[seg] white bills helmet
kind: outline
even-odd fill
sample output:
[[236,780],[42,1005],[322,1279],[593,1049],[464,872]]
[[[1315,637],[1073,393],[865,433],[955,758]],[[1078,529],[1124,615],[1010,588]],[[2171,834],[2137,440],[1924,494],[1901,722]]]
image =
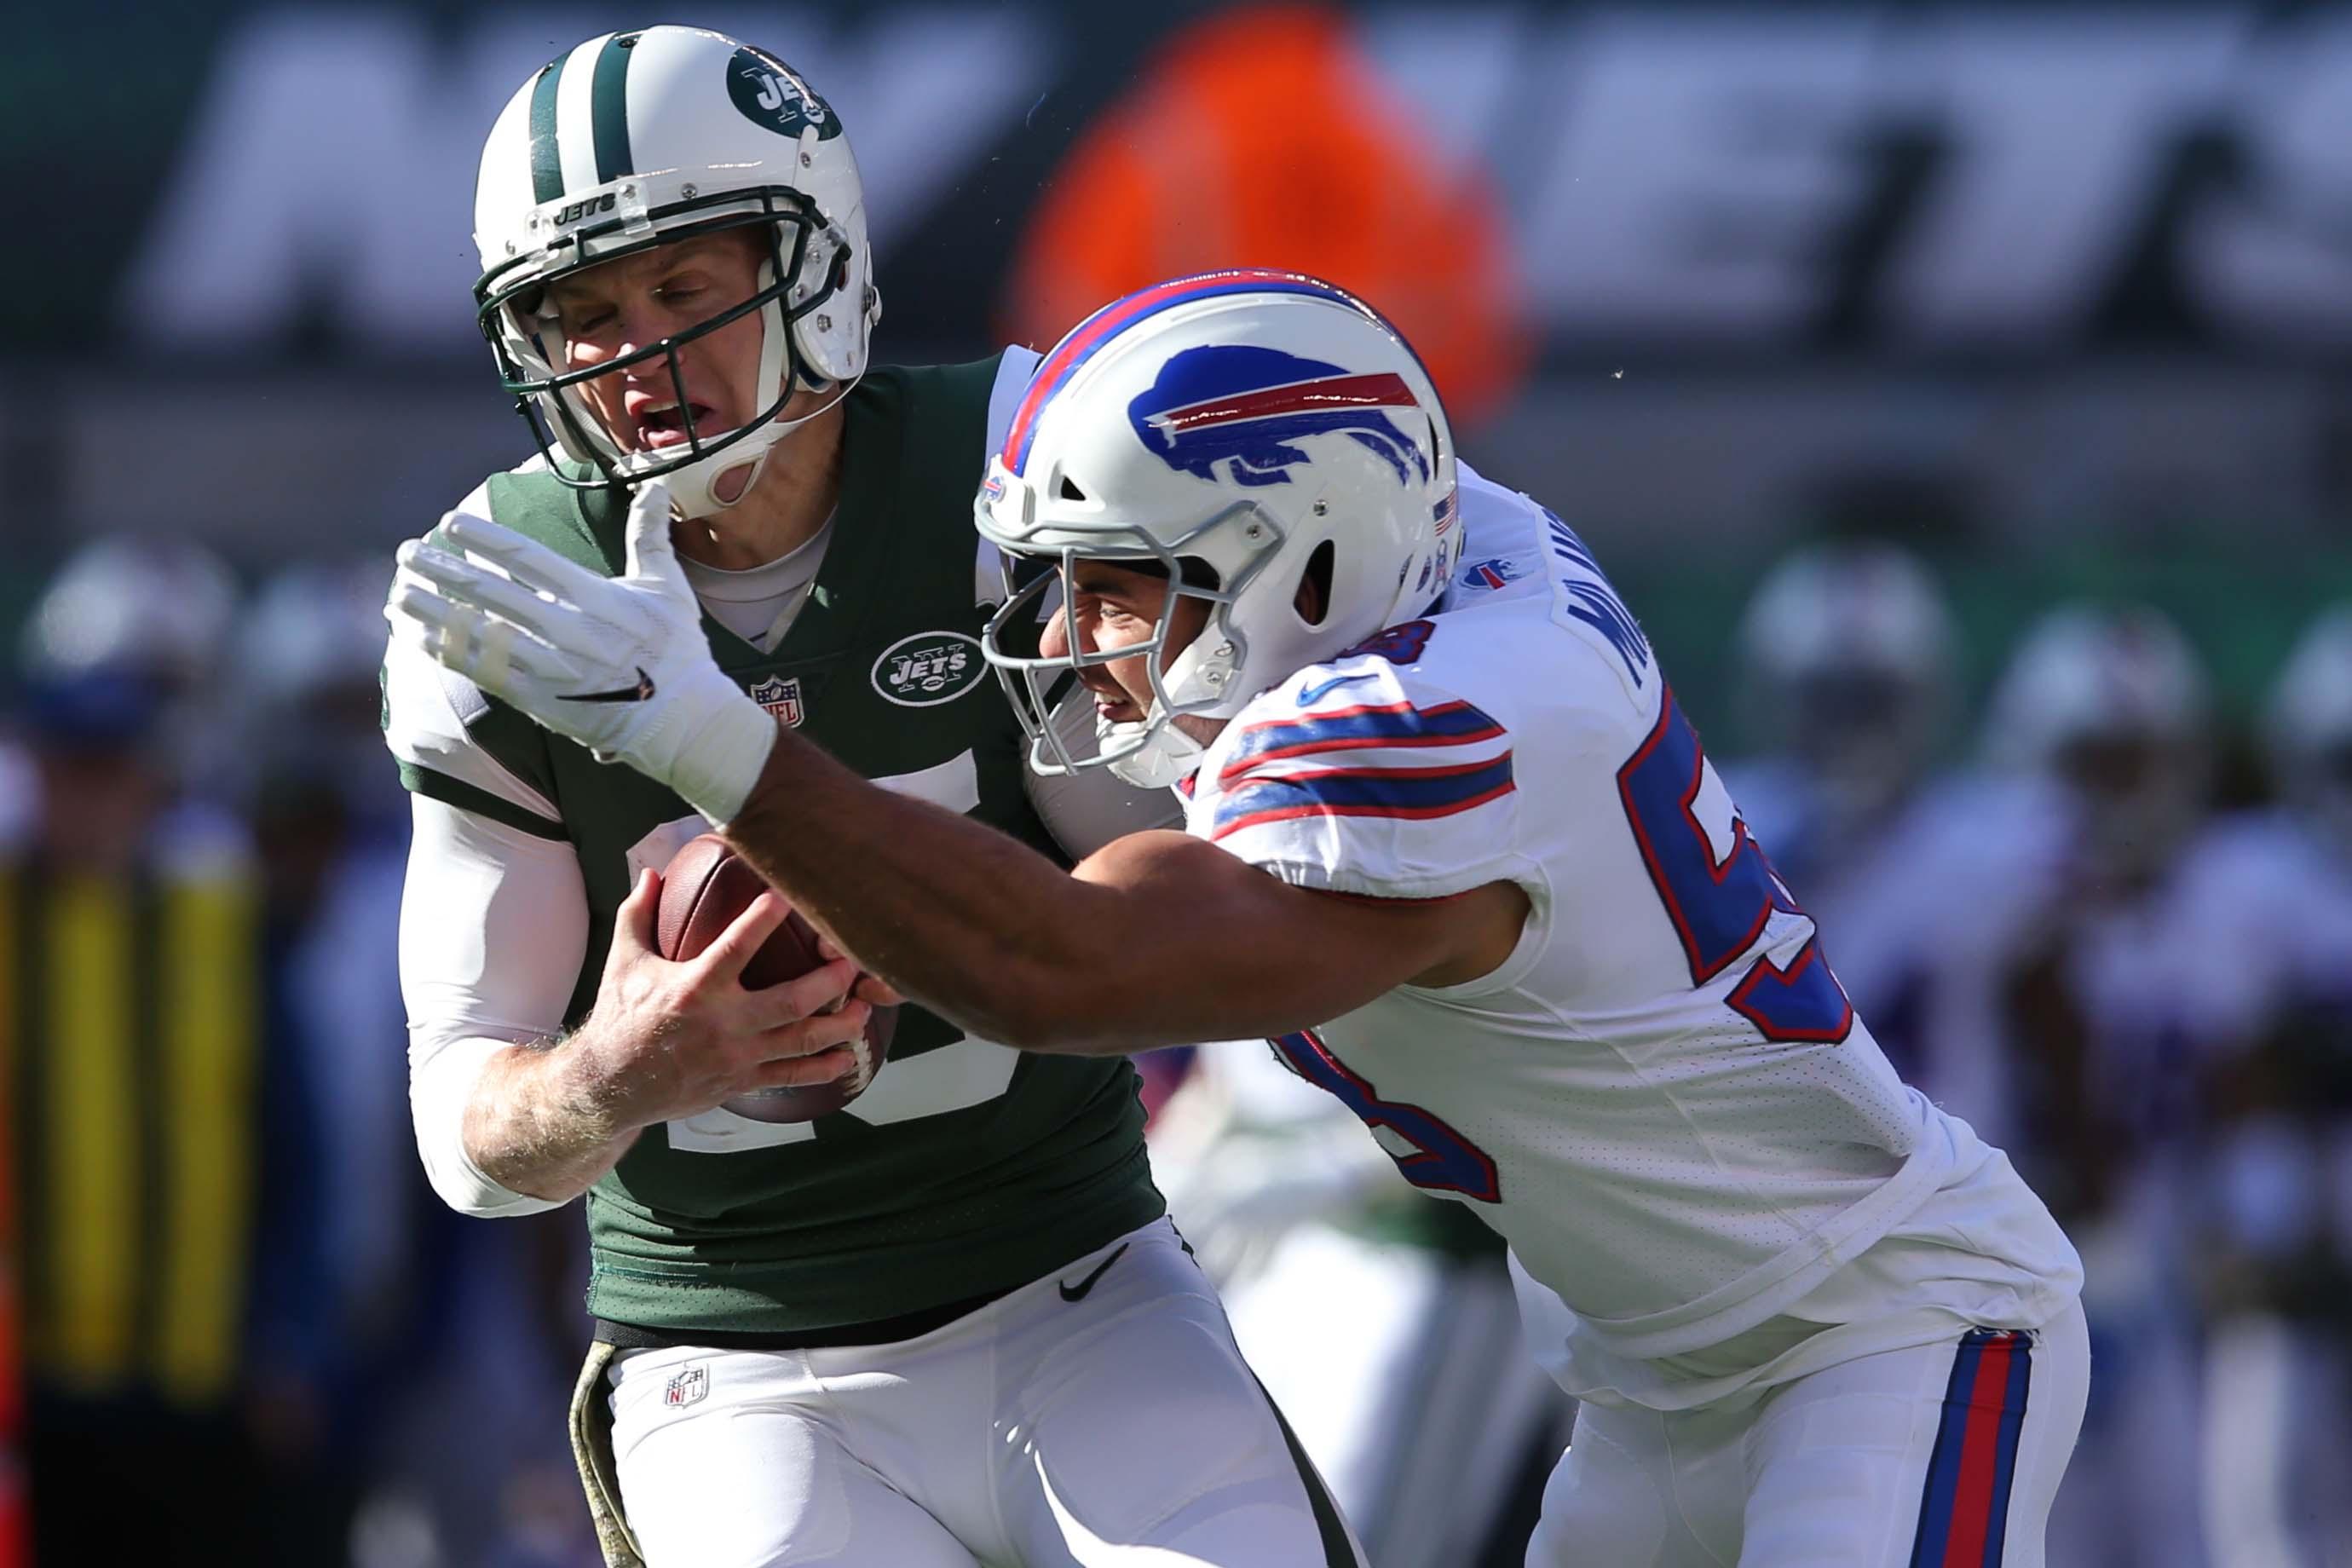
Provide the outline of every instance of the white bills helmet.
[[235,575],[222,560],[202,546],[182,540],[109,537],[84,545],[64,563],[42,595],[23,630],[22,668],[38,677],[72,677],[104,668],[127,670],[171,700],[196,696],[213,685],[237,609]]
[[[763,455],[793,426],[775,419],[795,389],[836,386],[844,395],[866,370],[870,329],[878,317],[857,167],[837,115],[791,68],[758,48],[703,29],[666,26],[593,37],[553,59],[522,85],[498,117],[484,149],[476,194],[476,239],[484,270],[475,288],[478,322],[492,345],[502,378],[551,468],[581,489],[662,478],[686,516],[707,516],[725,507],[712,488],[719,476],[752,465],[736,499],[748,492]],[[562,335],[546,300],[546,285],[567,273],[691,236],[755,226],[770,245],[755,294],[691,328],[593,366],[565,371]],[[729,432],[694,430],[689,410],[686,445],[660,452],[623,453],[575,389],[581,382],[644,362],[667,360],[673,381],[680,380],[674,349],[757,310],[764,334],[759,371],[761,412]],[[557,465],[557,453],[595,470],[583,479]]]
[[236,579],[225,561],[185,539],[116,536],[86,543],[63,563],[22,628],[19,672],[28,689],[27,715],[34,729],[89,739],[105,731],[115,740],[135,740],[153,761],[208,787],[233,772],[235,748],[224,713],[236,696],[221,678],[238,605]]
[[1950,713],[1957,638],[1950,612],[1933,574],[1913,553],[1885,542],[1846,542],[1814,546],[1791,554],[1766,574],[1743,616],[1738,635],[1740,665],[1753,689],[1754,708],[1780,749],[1808,763],[1847,816],[1863,816],[1895,804],[1917,780]]
[[1988,748],[1992,760],[2042,775],[2066,787],[2085,808],[2081,846],[2103,868],[2127,876],[2147,872],[2167,858],[2195,822],[2210,773],[2209,682],[2194,649],[2168,618],[2149,606],[2108,610],[2075,605],[2052,611],[2031,631],[1996,688],[1988,721]]
[[[1399,332],[1369,307],[1330,285],[1290,272],[1244,268],[1181,279],[1136,292],[1094,313],[1042,360],[975,502],[978,529],[1006,558],[1008,599],[989,625],[985,647],[1032,738],[1031,765],[1046,775],[1102,764],[1139,786],[1171,785],[1198,762],[1201,746],[1169,721],[1178,714],[1226,718],[1282,678],[1429,610],[1451,576],[1460,552],[1454,441],[1432,380]],[[1037,628],[1077,560],[1156,564],[1169,582],[1160,626],[1150,640],[1112,651],[1036,656]],[[1078,757],[1047,721],[1056,683],[1078,668],[1145,655],[1155,700],[1141,721],[1098,725],[1097,752]],[[1211,603],[1199,637],[1171,660],[1163,652],[1170,616],[1185,595]],[[1323,588],[1321,618],[1306,621],[1296,600],[1309,573]]]
[[2262,732],[2284,798],[2345,850],[2352,852],[2352,605],[2341,605],[2318,616],[2299,638],[2280,674],[2263,710]]

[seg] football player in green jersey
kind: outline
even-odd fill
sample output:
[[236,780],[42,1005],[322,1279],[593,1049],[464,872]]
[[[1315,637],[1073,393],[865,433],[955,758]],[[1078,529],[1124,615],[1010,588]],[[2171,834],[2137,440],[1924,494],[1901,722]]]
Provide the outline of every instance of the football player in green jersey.
[[[761,1089],[830,1078],[866,1013],[843,962],[772,989],[746,990],[739,973],[777,919],[764,900],[698,960],[670,963],[652,949],[658,868],[705,824],[680,791],[551,734],[408,645],[387,653],[385,725],[415,813],[402,937],[417,1139],[436,1191],[468,1214],[533,1213],[586,1194],[597,1341],[573,1416],[584,1476],[611,1560],[666,1564],[1063,1565],[1134,1561],[1289,1566],[1359,1560],[1343,1523],[1234,1348],[1220,1306],[1168,1223],[1146,1163],[1134,1076],[1123,1059],[1026,1057],[908,1006],[886,1070],[847,1110],[801,1124],[740,1116],[724,1102]],[[1096,775],[1048,795],[1022,765],[1023,731],[978,644],[997,576],[969,528],[971,490],[1036,361],[1019,349],[969,366],[877,370],[866,359],[877,311],[856,170],[838,117],[790,68],[761,50],[694,28],[656,27],[590,39],[532,75],[496,121],[477,193],[480,321],[541,456],[479,486],[457,511],[506,525],[597,574],[623,572],[626,521],[665,517],[719,679],[876,782],[978,819],[1063,858],[1170,810]],[[711,768],[740,767],[719,731],[677,739]]]

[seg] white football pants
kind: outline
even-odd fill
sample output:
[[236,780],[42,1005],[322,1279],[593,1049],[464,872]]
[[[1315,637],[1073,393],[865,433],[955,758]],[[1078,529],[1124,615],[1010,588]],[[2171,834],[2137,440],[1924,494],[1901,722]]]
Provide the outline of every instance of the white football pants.
[[1503,1258],[1452,1261],[1423,1247],[1370,1240],[1310,1221],[1272,1244],[1263,1267],[1223,1288],[1237,1339],[1380,1568],[1428,1568],[1473,1562],[1496,1529],[1508,1489],[1548,1440],[1556,1441],[1571,1402],[1529,1357]]
[[613,1442],[624,1510],[649,1568],[1358,1568],[1360,1559],[1334,1505],[1239,1353],[1215,1294],[1164,1218],[923,1337],[882,1346],[762,1352],[684,1348],[625,1352],[612,1370]]
[[1859,1358],[1793,1381],[1738,1407],[1671,1412],[1583,1406],[1568,1452],[1546,1488],[1541,1521],[1528,1548],[1528,1568],[2044,1568],[2043,1525],[2082,1424],[2090,1375],[2088,1340],[2078,1303],[2037,1331],[1992,1333]]

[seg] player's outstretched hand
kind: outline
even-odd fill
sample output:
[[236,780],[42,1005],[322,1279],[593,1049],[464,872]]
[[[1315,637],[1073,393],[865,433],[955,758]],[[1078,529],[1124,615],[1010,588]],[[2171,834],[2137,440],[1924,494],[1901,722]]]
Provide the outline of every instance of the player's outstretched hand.
[[667,491],[656,482],[639,487],[627,515],[625,571],[607,577],[493,521],[459,512],[446,515],[435,538],[404,543],[385,613],[394,630],[482,689],[609,761],[624,761],[673,789],[714,822],[732,820],[755,784],[776,734],[776,722],[717,668],[701,628],[699,608],[673,552]]
[[758,898],[699,955],[684,963],[662,959],[655,945],[660,878],[647,870],[616,912],[615,930],[595,1003],[588,1019],[565,1041],[580,1091],[597,1104],[614,1132],[701,1113],[737,1095],[761,1089],[803,1087],[833,1081],[858,1066],[850,1044],[863,1035],[871,1008],[849,994],[857,973],[855,964],[838,958],[796,979],[753,990],[741,984],[743,968],[786,918],[787,905],[772,891]]

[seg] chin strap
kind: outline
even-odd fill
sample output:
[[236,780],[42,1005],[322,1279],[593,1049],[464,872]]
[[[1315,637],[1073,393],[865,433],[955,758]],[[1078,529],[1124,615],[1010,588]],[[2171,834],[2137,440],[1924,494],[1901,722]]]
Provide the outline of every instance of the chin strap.
[[1097,720],[1097,735],[1101,750],[1108,754],[1126,738],[1140,735],[1140,740],[1108,763],[1108,771],[1122,781],[1139,788],[1171,788],[1198,767],[1206,748],[1168,721],[1154,727],[1143,722],[1112,723]]
[[[657,480],[669,488],[679,516],[689,519],[707,518],[726,510],[748,496],[764,466],[769,448],[764,447],[748,457],[732,450],[686,467]],[[721,500],[716,493],[716,482],[721,476],[749,467],[751,471],[733,501]]]
[[[793,420],[775,419],[767,428],[728,449],[687,465],[659,479],[669,488],[680,515],[690,520],[711,517],[738,505],[752,492],[770,454],[793,431],[830,411],[846,398],[857,383],[837,383],[835,395],[808,413]],[[722,500],[715,493],[719,479],[748,466],[751,470],[732,500]]]

